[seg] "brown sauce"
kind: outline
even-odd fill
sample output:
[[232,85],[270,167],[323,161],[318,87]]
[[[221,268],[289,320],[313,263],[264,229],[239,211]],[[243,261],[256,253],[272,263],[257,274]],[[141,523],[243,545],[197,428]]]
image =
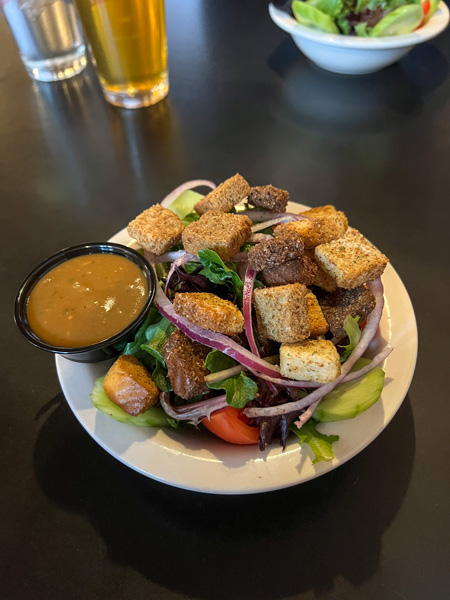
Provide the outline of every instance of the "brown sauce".
[[140,313],[148,295],[148,288],[146,280],[140,268],[130,260],[113,254],[99,253],[80,256],[66,261],[49,271],[37,282],[30,295],[27,305],[27,316],[30,327],[41,340],[55,346],[70,348],[77,348],[97,343],[107,339],[125,329]]

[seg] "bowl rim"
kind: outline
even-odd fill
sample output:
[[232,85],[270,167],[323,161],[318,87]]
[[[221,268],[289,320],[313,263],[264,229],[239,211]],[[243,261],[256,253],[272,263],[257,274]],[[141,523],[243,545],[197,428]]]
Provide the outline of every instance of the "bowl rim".
[[[153,269],[143,255],[132,248],[114,242],[89,242],[65,248],[51,255],[39,263],[26,277],[21,284],[15,297],[13,314],[15,323],[22,335],[35,347],[50,352],[63,355],[80,355],[84,353],[90,353],[116,344],[132,331],[142,320],[150,308],[156,292],[157,279]],[[148,296],[140,312],[126,328],[106,339],[87,346],[79,347],[66,347],[52,345],[40,339],[34,332],[28,322],[26,311],[27,301],[36,283],[48,272],[63,262],[79,256],[98,253],[122,255],[136,264],[144,274],[148,284]]]
[[448,26],[450,15],[449,10],[445,2],[441,1],[436,12],[424,26],[411,33],[403,35],[375,38],[367,38],[327,33],[303,26],[287,13],[277,8],[270,2],[269,7],[269,14],[275,24],[288,33],[295,37],[304,38],[325,45],[338,47],[364,50],[377,49],[392,49],[416,45],[426,41],[440,34]]

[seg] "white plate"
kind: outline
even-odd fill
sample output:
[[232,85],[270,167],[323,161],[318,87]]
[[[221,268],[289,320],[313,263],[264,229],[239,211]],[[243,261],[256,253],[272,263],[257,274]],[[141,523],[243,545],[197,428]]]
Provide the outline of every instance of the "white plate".
[[[90,393],[95,379],[106,372],[110,363],[85,364],[72,362],[60,356],[56,356],[56,367],[63,392],[74,414],[86,430],[106,451],[126,465],[148,477],[181,488],[214,494],[241,494],[265,492],[299,484],[324,474],[343,464],[362,450],[380,434],[395,415],[407,393],[414,371],[417,354],[417,330],[413,308],[406,289],[392,266],[388,265],[382,278],[385,288],[385,307],[378,336],[372,343],[367,355],[374,354],[388,344],[396,348],[385,362],[386,381],[381,399],[370,409],[352,420],[320,425],[319,429],[325,433],[339,434],[340,440],[333,445],[335,459],[313,465],[311,452],[307,446],[300,446],[293,435],[283,453],[277,442],[263,453],[255,446],[235,446],[222,441],[209,434],[196,431],[165,429],[157,430],[118,423],[94,408],[90,400]],[[109,240],[127,245],[130,241],[125,229]]]

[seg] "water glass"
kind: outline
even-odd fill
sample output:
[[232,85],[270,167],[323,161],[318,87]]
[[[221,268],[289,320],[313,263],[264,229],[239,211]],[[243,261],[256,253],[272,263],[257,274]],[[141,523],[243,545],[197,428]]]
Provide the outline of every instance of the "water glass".
[[72,0],[0,0],[0,7],[9,25],[19,49],[20,55],[27,72],[32,78],[42,81],[55,81],[75,76],[86,67],[85,47],[81,27],[76,9]]

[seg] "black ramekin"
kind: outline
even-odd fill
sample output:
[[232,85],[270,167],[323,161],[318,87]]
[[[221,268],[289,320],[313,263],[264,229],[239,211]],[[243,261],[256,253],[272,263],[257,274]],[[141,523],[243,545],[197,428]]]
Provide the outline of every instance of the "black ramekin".
[[[156,290],[157,281],[154,271],[143,256],[134,250],[120,244],[105,242],[93,242],[70,247],[62,250],[51,256],[38,265],[25,279],[19,289],[15,299],[14,310],[14,320],[20,331],[29,342],[36,347],[49,352],[60,354],[73,361],[86,363],[103,361],[119,355],[127,342],[132,339],[136,331],[142,323],[153,301]],[[49,271],[65,261],[79,256],[98,253],[115,254],[129,259],[139,267],[146,279],[148,287],[148,297],[141,312],[124,330],[101,342],[80,348],[70,348],[54,346],[43,341],[32,331],[27,318],[27,303],[31,292],[36,283]]]

